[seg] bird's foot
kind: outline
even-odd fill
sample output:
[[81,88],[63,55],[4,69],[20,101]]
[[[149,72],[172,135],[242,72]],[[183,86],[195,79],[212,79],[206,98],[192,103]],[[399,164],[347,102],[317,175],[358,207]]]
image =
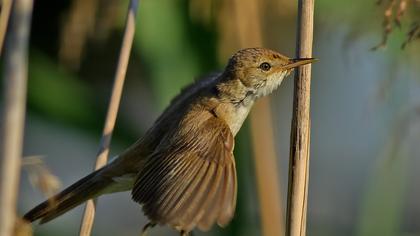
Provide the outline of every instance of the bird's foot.
[[150,222],[146,224],[143,228],[140,236],[147,236],[147,232],[149,228],[152,228],[157,224],[155,223]]
[[189,236],[190,235],[189,232],[182,230],[180,232],[180,236]]

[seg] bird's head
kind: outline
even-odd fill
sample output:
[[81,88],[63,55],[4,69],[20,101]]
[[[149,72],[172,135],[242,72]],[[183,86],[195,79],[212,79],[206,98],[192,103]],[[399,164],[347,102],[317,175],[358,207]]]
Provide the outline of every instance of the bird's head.
[[277,52],[268,49],[260,48],[246,48],[248,49],[243,49],[234,54],[230,59],[224,73],[224,77],[239,84],[243,87],[239,90],[246,90],[247,96],[251,95],[257,98],[269,94],[278,87],[286,76],[295,68],[299,66],[311,63],[317,59],[311,58],[292,59],[282,55]]

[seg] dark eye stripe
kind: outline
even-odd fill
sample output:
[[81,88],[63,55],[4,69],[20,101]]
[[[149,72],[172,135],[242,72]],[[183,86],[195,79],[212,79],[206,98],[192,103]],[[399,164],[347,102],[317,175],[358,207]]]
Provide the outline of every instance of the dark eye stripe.
[[263,63],[259,66],[260,68],[261,69],[265,71],[269,71],[271,69],[271,65],[269,63],[265,62]]

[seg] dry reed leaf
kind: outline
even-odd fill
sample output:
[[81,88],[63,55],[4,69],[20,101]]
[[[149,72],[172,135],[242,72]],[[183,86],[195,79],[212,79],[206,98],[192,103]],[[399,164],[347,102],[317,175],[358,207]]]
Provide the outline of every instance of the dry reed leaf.
[[[383,34],[381,43],[371,49],[373,50],[377,50],[383,48],[385,48],[388,40],[389,35],[392,33],[393,29],[393,22],[394,13],[393,15],[395,5],[396,5],[397,0],[390,0],[384,12],[383,27]],[[377,4],[380,5],[381,5],[383,1],[378,1]]]
[[414,22],[416,23],[413,23],[411,28],[407,35],[408,35],[407,38],[402,45],[402,49],[404,49],[407,45],[409,43],[416,39],[420,39],[420,23],[418,22]]
[[401,17],[403,16],[407,9],[407,0],[401,0],[399,5],[398,8],[395,19],[394,20],[397,26],[400,27],[401,27]]
[[38,189],[48,198],[54,195],[58,191],[61,186],[61,182],[56,176],[52,174],[43,161],[41,156],[31,156],[29,157],[23,158],[22,163],[23,166],[28,173],[30,182],[34,188]]
[[383,0],[379,0],[376,4],[380,7],[383,5],[385,5],[383,24],[383,30],[382,41],[376,46],[371,49],[376,50],[386,47],[390,34],[394,31],[395,26],[402,29],[402,16],[407,15],[407,11],[411,9],[413,14],[409,15],[413,18],[412,25],[413,25],[407,33],[407,37],[401,46],[402,49],[404,49],[408,43],[412,42],[415,39],[420,39],[420,30],[418,25],[420,21],[418,12],[420,8],[419,4],[420,2],[419,0],[389,0],[386,5]]

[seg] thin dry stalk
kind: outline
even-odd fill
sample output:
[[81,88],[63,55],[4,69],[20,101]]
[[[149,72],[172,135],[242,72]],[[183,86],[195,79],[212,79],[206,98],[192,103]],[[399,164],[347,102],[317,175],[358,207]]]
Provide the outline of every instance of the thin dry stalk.
[[[284,227],[281,203],[280,186],[278,174],[273,131],[271,116],[270,101],[267,96],[256,103],[250,115],[251,133],[253,146],[255,169],[259,202],[261,214],[262,235],[284,235]],[[261,20],[258,7],[259,0],[234,0],[234,9],[239,43],[241,47],[249,47],[262,46]]]
[[0,55],[2,55],[3,45],[5,36],[7,29],[10,13],[12,4],[12,0],[2,0],[0,18]]
[[[100,168],[107,164],[109,151],[109,147],[117,115],[125,77],[135,32],[135,19],[138,6],[139,0],[131,0],[129,5],[128,10],[124,34],[119,59],[115,76],[114,83],[105,123],[96,162],[95,170]],[[95,213],[95,200],[89,200],[86,205],[79,234],[79,235],[84,236],[90,235],[92,229]]]
[[12,9],[10,30],[7,36],[4,59],[4,69],[3,73],[4,83],[4,94],[3,127],[1,135],[2,144],[0,171],[0,236],[11,236],[13,231],[16,217],[16,209],[22,149],[24,128],[26,101],[28,47],[32,6],[32,0],[15,0]]
[[272,235],[284,235],[284,221],[283,210],[281,202],[280,185],[275,149],[274,137],[272,124],[270,104],[270,100],[266,98],[260,100],[254,107],[250,117],[255,164],[255,168],[257,180],[258,194],[261,212],[262,234],[267,236]]
[[[288,189],[286,228],[286,235],[291,236],[301,236],[306,235],[306,223],[307,201],[308,192],[310,143],[310,90],[311,68],[310,65],[299,67],[295,75],[294,104],[291,132]],[[297,58],[308,58],[312,56],[313,33],[314,0],[299,0],[298,5],[298,9]]]

